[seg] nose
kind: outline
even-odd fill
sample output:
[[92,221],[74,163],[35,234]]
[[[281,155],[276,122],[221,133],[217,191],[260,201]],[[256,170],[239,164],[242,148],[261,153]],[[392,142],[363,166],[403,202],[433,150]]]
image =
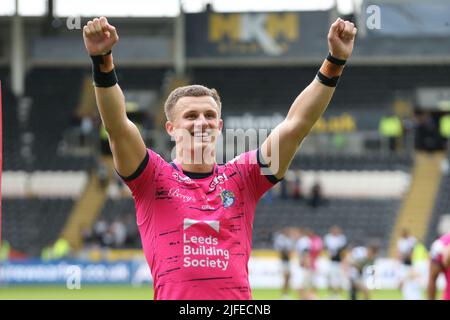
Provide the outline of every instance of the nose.
[[208,123],[204,115],[202,114],[200,114],[197,118],[194,123],[194,127],[197,128],[201,129],[202,128],[206,128],[208,125]]

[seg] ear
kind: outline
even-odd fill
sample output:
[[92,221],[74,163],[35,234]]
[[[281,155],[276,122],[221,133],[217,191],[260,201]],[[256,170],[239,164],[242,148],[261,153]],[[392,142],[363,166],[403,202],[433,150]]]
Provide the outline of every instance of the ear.
[[170,120],[166,121],[165,126],[167,133],[171,136],[173,136],[174,132],[174,124],[170,121],[168,121]]
[[221,119],[219,119],[219,127],[218,125],[219,129],[220,134],[221,133],[223,128],[223,120]]

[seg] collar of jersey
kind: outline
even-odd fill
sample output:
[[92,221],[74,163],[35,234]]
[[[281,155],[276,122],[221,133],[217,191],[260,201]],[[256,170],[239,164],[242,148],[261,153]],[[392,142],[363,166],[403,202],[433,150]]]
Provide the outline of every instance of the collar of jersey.
[[218,168],[217,163],[214,163],[213,171],[205,173],[193,172],[191,172],[182,170],[181,164],[180,164],[174,160],[169,164],[173,167],[173,168],[180,172],[181,172],[188,177],[192,179],[203,179],[211,177],[214,173],[218,174]]

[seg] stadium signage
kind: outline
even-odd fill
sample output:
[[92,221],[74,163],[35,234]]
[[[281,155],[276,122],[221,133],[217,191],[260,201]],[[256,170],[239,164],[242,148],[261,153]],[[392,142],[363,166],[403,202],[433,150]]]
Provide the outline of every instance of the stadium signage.
[[[229,129],[240,129],[244,130],[251,129],[273,129],[285,118],[279,113],[275,113],[272,115],[267,115],[263,116],[246,113],[242,116],[227,116],[224,122],[228,130]],[[318,120],[312,130],[316,132],[330,133],[353,132],[358,129],[357,122],[354,116],[348,113],[344,113],[335,115],[323,117]]]
[[[308,56],[313,58],[317,56],[317,53],[326,50],[326,41],[322,41],[328,32],[329,12],[319,11],[315,12],[282,12],[226,13],[209,12],[190,14],[186,14],[186,30],[190,30],[185,35],[187,58],[242,58],[249,57],[268,58],[272,60],[286,57],[297,58]],[[302,30],[309,30],[303,33]]]
[[12,262],[4,263],[0,269],[0,282],[8,284],[32,284],[36,283],[45,284],[66,284],[73,276],[74,267],[80,270],[81,278],[80,280],[81,284],[99,284],[104,283],[125,284],[129,284],[132,280],[139,266],[132,262],[100,263],[93,263],[74,261],[41,262],[40,260],[34,260],[22,262]]
[[356,121],[353,116],[347,113],[340,114],[342,115],[331,116],[327,118],[321,117],[316,123],[313,128],[313,132],[332,133],[353,132],[357,130]]
[[279,14],[273,13],[243,13],[227,14],[211,13],[208,18],[209,42],[217,44],[219,52],[224,53],[230,52],[245,53],[254,53],[259,51],[271,56],[278,56],[287,51],[290,42],[296,41],[299,37],[299,18],[297,14],[291,13],[283,13]]

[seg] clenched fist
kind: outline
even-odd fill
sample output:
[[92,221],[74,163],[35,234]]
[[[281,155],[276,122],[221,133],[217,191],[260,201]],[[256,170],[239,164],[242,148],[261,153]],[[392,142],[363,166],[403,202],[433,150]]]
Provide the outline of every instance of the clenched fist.
[[83,37],[85,46],[89,55],[93,56],[100,55],[104,54],[111,50],[114,45],[119,39],[115,26],[110,25],[105,17],[100,17],[87,22],[83,29]]
[[357,28],[351,22],[338,18],[331,26],[328,36],[328,40],[329,50],[332,56],[339,59],[346,60],[349,58],[353,50],[354,40],[357,32]]

